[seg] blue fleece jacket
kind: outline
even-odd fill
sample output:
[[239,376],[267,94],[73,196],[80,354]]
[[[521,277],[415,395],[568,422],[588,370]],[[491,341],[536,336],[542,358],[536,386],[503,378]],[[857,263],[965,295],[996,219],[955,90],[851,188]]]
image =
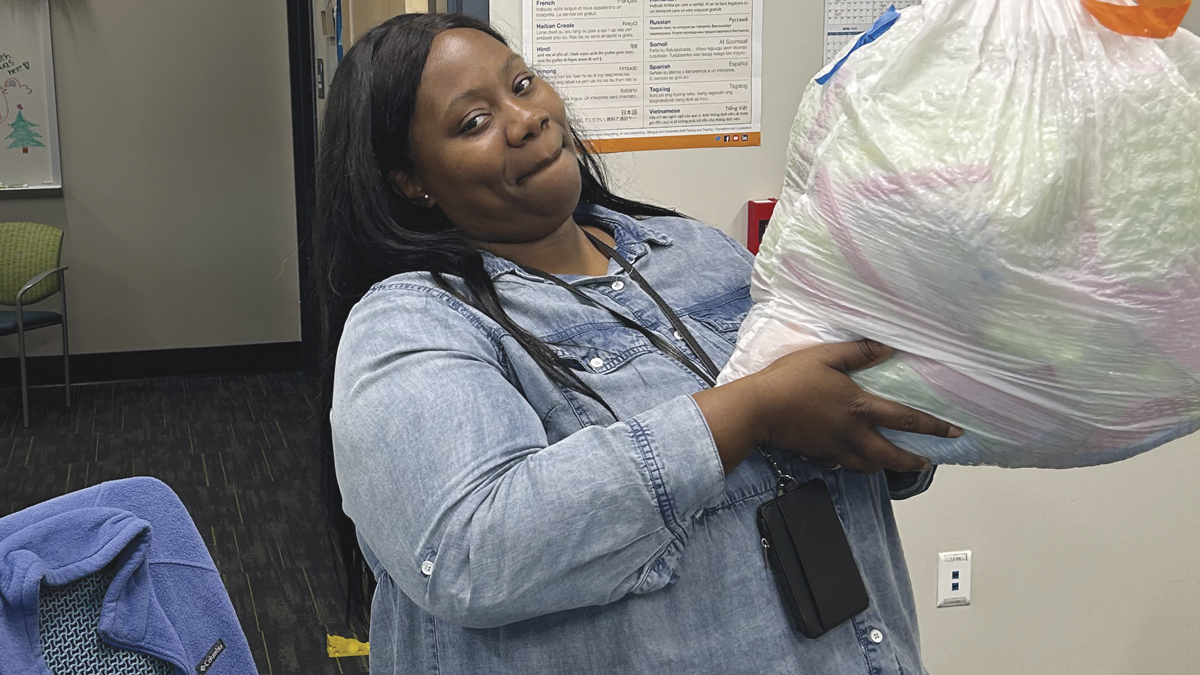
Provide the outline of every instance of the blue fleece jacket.
[[150,654],[173,664],[180,674],[245,675],[257,672],[244,635],[217,570],[185,507],[167,485],[153,478],[138,477],[101,484],[44,502],[0,519],[0,675],[48,674],[42,659],[38,625],[40,584],[63,585],[115,563],[116,575],[104,598],[98,630],[102,639],[110,645]]

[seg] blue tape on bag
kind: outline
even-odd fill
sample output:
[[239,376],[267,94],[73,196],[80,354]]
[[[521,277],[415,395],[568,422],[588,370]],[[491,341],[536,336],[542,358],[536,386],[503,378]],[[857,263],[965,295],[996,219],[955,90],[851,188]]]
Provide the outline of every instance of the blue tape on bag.
[[823,85],[836,73],[854,51],[874,41],[892,27],[898,19],[900,15],[893,4],[885,13],[878,18],[871,28],[859,36],[854,45],[828,72],[816,78],[817,83]]

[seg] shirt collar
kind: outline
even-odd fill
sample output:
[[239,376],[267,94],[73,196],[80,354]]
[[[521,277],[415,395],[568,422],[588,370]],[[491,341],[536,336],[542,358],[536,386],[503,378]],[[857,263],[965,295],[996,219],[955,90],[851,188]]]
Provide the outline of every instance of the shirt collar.
[[[613,236],[616,243],[616,251],[630,262],[634,263],[649,252],[649,244],[668,246],[673,244],[673,240],[668,236],[647,225],[645,221],[597,205],[580,203],[572,214],[579,224],[595,225],[610,232]],[[512,272],[524,277],[528,275],[515,263],[486,251],[481,251],[486,271],[493,280],[502,274]]]

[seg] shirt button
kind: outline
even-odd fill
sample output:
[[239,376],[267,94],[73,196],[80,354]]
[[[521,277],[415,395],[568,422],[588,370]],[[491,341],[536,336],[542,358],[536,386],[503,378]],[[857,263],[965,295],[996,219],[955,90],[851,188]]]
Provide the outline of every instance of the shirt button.
[[677,339],[682,339],[682,337],[681,333],[677,330],[673,332],[673,336]]
[[869,633],[869,638],[873,643],[878,644],[882,642],[884,637],[882,632],[878,629],[872,628]]
[[594,357],[589,361],[589,365],[593,368],[601,368],[604,364],[604,360],[598,357]]
[[611,285],[612,290],[617,291],[621,291],[625,286],[624,282],[620,280],[615,280]]
[[420,569],[422,574],[427,577],[431,575],[434,567],[433,561],[425,560],[421,565]]

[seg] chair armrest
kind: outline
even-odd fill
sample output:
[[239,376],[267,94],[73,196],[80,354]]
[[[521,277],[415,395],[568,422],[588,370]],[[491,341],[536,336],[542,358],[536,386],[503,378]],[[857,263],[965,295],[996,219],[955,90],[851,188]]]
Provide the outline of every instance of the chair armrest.
[[17,306],[19,309],[22,305],[21,300],[24,294],[51,275],[56,273],[60,275],[60,289],[64,282],[62,274],[69,267],[59,267],[38,274],[21,287],[17,294]]

